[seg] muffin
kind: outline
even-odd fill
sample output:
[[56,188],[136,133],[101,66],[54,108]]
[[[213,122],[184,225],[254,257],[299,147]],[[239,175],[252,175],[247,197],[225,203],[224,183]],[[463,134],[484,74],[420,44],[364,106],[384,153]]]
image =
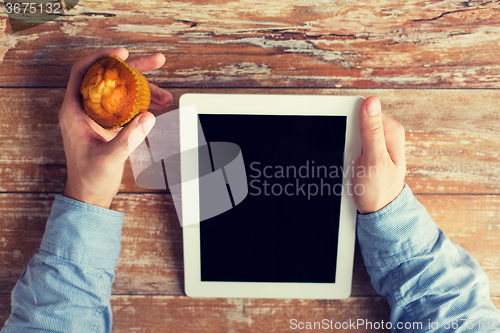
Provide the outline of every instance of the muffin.
[[150,103],[151,95],[148,82],[144,75],[117,57],[109,54],[102,57],[91,66],[87,72],[84,78],[80,88],[83,104],[86,114],[98,124],[104,128],[109,130],[118,128],[123,126],[133,119],[140,112],[147,111]]

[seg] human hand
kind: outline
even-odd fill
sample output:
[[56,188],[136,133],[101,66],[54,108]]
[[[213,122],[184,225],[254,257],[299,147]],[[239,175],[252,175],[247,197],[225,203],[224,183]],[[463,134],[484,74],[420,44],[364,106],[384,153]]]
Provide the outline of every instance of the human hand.
[[370,214],[383,208],[393,201],[401,192],[405,184],[404,180],[406,169],[406,165],[404,148],[405,134],[403,126],[393,119],[381,113],[381,103],[376,97],[369,97],[363,102],[360,113],[360,128],[363,151],[361,156],[355,161],[353,176],[353,188],[361,186],[364,190],[363,194],[354,193],[353,198],[358,211],[362,214]]
[[[63,195],[77,200],[109,209],[112,200],[119,190],[123,173],[124,163],[130,154],[144,139],[140,131],[133,131],[141,125],[146,136],[154,125],[154,115],[149,112],[142,112],[124,127],[110,131],[101,127],[86,115],[82,105],[80,93],[80,85],[87,70],[97,59],[106,54],[113,54],[125,61],[130,53],[124,48],[109,48],[100,50],[80,60],[73,65],[64,100],[59,113],[59,120],[67,163],[67,182]],[[142,72],[158,69],[165,63],[165,57],[161,54],[156,54],[129,59],[127,63]],[[151,101],[150,108],[156,110],[164,110],[173,99],[171,94],[155,85],[150,84],[151,94]],[[140,138],[130,137],[132,133],[141,136]],[[129,140],[134,143],[129,148]]]

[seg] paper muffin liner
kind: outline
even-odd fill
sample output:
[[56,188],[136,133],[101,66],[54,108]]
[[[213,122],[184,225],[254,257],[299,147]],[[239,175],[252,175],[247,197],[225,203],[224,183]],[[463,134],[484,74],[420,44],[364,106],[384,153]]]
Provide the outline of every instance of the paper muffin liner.
[[105,58],[113,58],[117,60],[127,69],[134,75],[136,85],[137,85],[134,101],[133,109],[128,118],[124,121],[112,127],[100,126],[108,130],[116,129],[122,127],[132,120],[136,115],[144,111],[147,111],[149,107],[151,98],[150,86],[145,76],[140,72],[116,56],[111,54],[106,54],[96,61],[96,62]]

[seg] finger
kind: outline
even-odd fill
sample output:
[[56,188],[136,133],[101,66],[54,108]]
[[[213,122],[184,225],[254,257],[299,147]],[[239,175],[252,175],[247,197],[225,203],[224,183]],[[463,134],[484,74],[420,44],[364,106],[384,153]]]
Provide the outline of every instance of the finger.
[[128,64],[141,72],[145,72],[158,69],[165,63],[166,59],[164,55],[160,53],[157,53],[152,55],[142,56],[132,58],[127,61]]
[[363,103],[360,112],[360,128],[362,145],[363,149],[362,156],[368,159],[369,164],[375,164],[383,156],[388,154],[385,140],[380,101],[375,97],[368,97]]
[[128,50],[124,48],[103,48],[82,59],[75,63],[72,69],[72,74],[78,74],[84,76],[89,67],[96,61],[103,56],[107,54],[112,54],[116,56],[125,61],[128,57]]
[[165,105],[163,104],[159,104],[152,101],[151,102],[149,106],[149,109],[157,111],[162,111],[166,110],[169,106],[170,105],[169,103]]
[[80,106],[80,86],[87,71],[91,66],[96,61],[101,57],[106,54],[111,54],[115,55],[124,60],[128,58],[128,53],[127,49],[123,48],[105,48],[91,54],[75,63],[72,68],[69,81],[67,86],[65,98],[65,103],[68,103],[70,107],[62,108],[61,111],[63,112],[66,110],[75,110],[75,106]]
[[405,163],[405,153],[404,149],[405,145],[405,132],[403,126],[398,122],[390,117],[383,114],[383,121],[384,133],[386,145],[387,150],[391,158],[396,165],[399,164]]
[[165,90],[153,84],[150,84],[151,94],[151,102],[150,107],[151,109],[160,111],[166,109],[171,102],[172,102],[173,98],[172,94]]
[[106,144],[107,154],[112,155],[114,159],[125,162],[129,155],[134,151],[150,132],[155,123],[155,118],[153,114],[149,112],[143,112],[137,116],[130,122],[110,141]]

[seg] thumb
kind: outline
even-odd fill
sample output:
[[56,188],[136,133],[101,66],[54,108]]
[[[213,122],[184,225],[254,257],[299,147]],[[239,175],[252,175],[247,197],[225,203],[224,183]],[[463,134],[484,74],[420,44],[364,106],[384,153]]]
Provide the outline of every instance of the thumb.
[[110,141],[108,143],[109,154],[115,158],[124,162],[133,151],[142,143],[153,127],[156,120],[153,114],[149,112],[143,112],[138,115],[130,122]]
[[363,102],[360,113],[360,129],[362,145],[363,150],[362,155],[370,160],[374,161],[387,153],[381,109],[381,104],[377,97],[369,97]]

